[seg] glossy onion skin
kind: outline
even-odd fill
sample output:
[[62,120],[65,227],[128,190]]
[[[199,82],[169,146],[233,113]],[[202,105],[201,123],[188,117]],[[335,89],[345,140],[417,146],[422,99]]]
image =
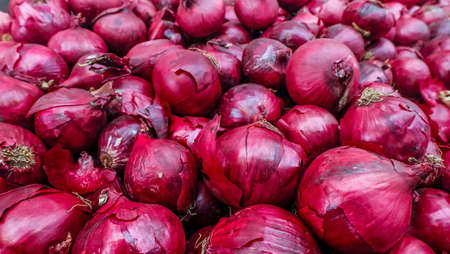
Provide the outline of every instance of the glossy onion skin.
[[420,254],[435,254],[435,253],[431,247],[429,246],[424,242],[410,235],[405,235],[389,252],[389,254],[407,254],[411,253]]
[[426,23],[418,19],[410,17],[403,17],[399,19],[396,25],[396,33],[395,40],[396,44],[400,45],[411,46],[415,45],[418,41],[425,41],[429,39],[430,35],[430,31]]
[[216,38],[224,41],[228,41],[232,43],[236,43],[241,44],[248,43],[252,40],[251,36],[247,30],[237,21],[230,21],[225,23],[221,26],[219,33],[219,34]]
[[115,202],[110,205],[104,206],[94,214],[93,218],[89,220],[79,234],[72,249],[72,254],[97,253],[122,253],[126,254],[137,253],[153,253],[184,254],[185,248],[185,237],[183,227],[176,215],[171,212],[166,208],[159,205],[133,202],[122,196]]
[[68,0],[68,3],[71,9],[74,13],[81,13],[83,17],[85,17],[88,23],[90,23],[97,15],[106,10],[112,8],[120,7],[124,2],[124,0],[110,0],[106,1],[88,0]]
[[268,38],[274,39],[279,41],[294,51],[300,46],[307,42],[312,40],[315,38],[314,34],[310,31],[306,25],[299,22],[293,21],[286,21],[278,24],[274,25],[270,32],[267,34]]
[[419,59],[415,58],[398,58],[390,63],[392,67],[393,78],[396,85],[401,94],[407,97],[416,97],[420,95],[420,83],[431,77],[430,71],[426,63]]
[[183,117],[171,116],[171,122],[169,130],[169,138],[176,141],[181,144],[191,149],[192,150],[195,141],[200,132],[209,121],[209,118],[199,117],[191,117],[189,116]]
[[69,253],[71,247],[78,233],[89,218],[89,211],[86,206],[79,198],[74,195],[56,190],[42,185],[33,184],[12,190],[4,194],[0,195],[0,214],[2,218],[0,228],[0,249],[1,253],[9,254],[20,253],[34,253],[38,254],[57,253]]
[[268,27],[275,22],[276,18],[277,18],[279,6],[277,0],[236,0],[234,6],[236,14],[238,17],[240,22],[246,27],[254,30],[263,29]]
[[[0,173],[1,177],[5,178],[8,182],[21,185],[36,183],[43,183],[45,180],[45,176],[42,170],[42,162],[44,154],[47,150],[43,142],[35,135],[31,132],[21,127],[6,123],[0,122]],[[22,148],[26,150],[24,152],[31,154],[20,153],[17,155],[14,154],[15,149],[19,149]],[[28,156],[29,163],[18,156]],[[23,165],[22,163],[27,163]]]
[[161,204],[175,211],[182,211],[188,207],[194,198],[195,192],[195,186],[198,170],[196,161],[189,149],[174,141],[163,139],[152,139],[144,135],[139,135],[136,140],[134,145],[128,162],[124,172],[124,178],[125,186],[129,194],[133,199],[141,202]]
[[207,54],[212,57],[216,60],[218,64],[217,64],[216,68],[218,72],[223,90],[228,89],[235,86],[239,84],[242,78],[241,63],[236,57],[230,54],[214,50],[210,49],[212,50],[208,50]]
[[364,53],[364,40],[360,33],[351,27],[346,25],[338,24],[334,25],[326,28],[322,33],[324,37],[336,40],[344,44],[352,50],[355,55],[357,59],[361,59]]
[[388,59],[394,59],[396,55],[396,49],[394,44],[389,40],[384,38],[381,38],[374,41],[368,46],[367,51],[367,52],[378,60],[382,61],[386,61]]
[[210,233],[214,227],[214,225],[210,226],[208,226],[201,228],[194,233],[189,239],[186,244],[186,248],[187,254],[200,254],[205,253],[207,241],[209,240],[209,237]]
[[208,114],[216,105],[221,95],[220,79],[213,65],[209,59],[197,52],[186,50],[173,50],[160,57],[153,70],[152,80],[156,94],[162,100],[168,102],[173,112],[177,114],[185,115],[200,116]]
[[441,190],[429,188],[425,188],[417,191],[419,196],[415,200],[413,207],[413,218],[411,224],[413,228],[413,235],[430,245],[437,253],[450,251],[450,212],[449,214],[450,206],[450,195],[446,192]]
[[252,206],[241,210],[228,218],[223,218],[212,230],[210,234],[205,253],[209,254],[230,253],[273,253],[320,254],[321,252],[312,235],[306,226],[294,215],[280,208],[270,205],[262,204]]
[[198,38],[205,37],[212,34],[220,29],[221,25],[224,23],[225,11],[225,5],[223,0],[181,0],[179,6],[177,10],[176,21],[182,30],[191,36]]
[[425,60],[431,72],[432,76],[441,80],[446,84],[449,85],[450,83],[450,51],[445,51],[447,52],[441,52],[432,54],[428,56]]
[[277,125],[281,132],[283,132],[287,139],[294,143],[299,144],[304,150],[308,157],[313,158],[325,151],[331,148],[338,146],[339,140],[339,125],[335,117],[330,113],[324,109],[317,106],[309,105],[297,105],[291,109],[278,120]]
[[311,11],[315,15],[322,20],[325,25],[333,25],[338,23],[342,23],[342,19],[343,13],[348,2],[347,0],[312,0],[306,5]]

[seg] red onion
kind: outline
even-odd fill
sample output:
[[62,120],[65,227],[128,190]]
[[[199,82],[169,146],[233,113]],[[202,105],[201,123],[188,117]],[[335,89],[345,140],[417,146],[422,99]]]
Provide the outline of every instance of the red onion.
[[416,104],[388,90],[388,89],[373,87],[369,84],[364,90],[359,98],[347,111],[341,120],[340,125],[340,139],[342,145],[350,145],[362,148],[385,155],[387,157],[406,162],[411,158],[420,159],[425,153],[426,148],[430,139],[430,127],[425,114]]
[[352,27],[340,24],[337,24],[326,28],[322,33],[323,37],[333,39],[338,41],[344,44],[349,48],[350,48],[355,55],[357,59],[361,59],[364,53],[364,40],[360,33],[355,30]]
[[383,62],[375,59],[370,59],[372,60],[368,60],[367,62],[375,65],[382,69],[382,70],[387,81],[384,83],[389,84],[393,84],[393,79],[392,68],[388,61]]
[[[414,201],[413,212],[413,218],[411,223],[413,228],[413,234],[417,237],[425,242],[438,252],[442,252],[444,253],[450,251],[450,241],[448,241],[448,237],[450,234],[450,215],[448,211],[450,210],[450,195],[444,191],[428,188],[417,190],[418,196]],[[441,236],[443,237],[436,237]]]
[[219,34],[216,38],[220,40],[226,41],[239,44],[243,44],[248,43],[251,41],[251,37],[247,30],[240,24],[240,23],[231,21],[222,25],[220,29]]
[[4,178],[11,183],[23,185],[34,183],[41,183],[45,180],[45,176],[42,170],[42,157],[46,151],[46,147],[40,139],[31,132],[21,127],[5,123],[0,123],[0,176]]
[[206,253],[206,245],[209,239],[210,234],[214,226],[207,226],[198,230],[190,237],[188,242],[186,244],[186,248],[187,254],[199,254]]
[[439,37],[426,42],[421,50],[423,57],[426,57],[434,53],[439,52],[450,51],[450,37]]
[[2,218],[2,222],[0,226],[0,252],[5,253],[33,253],[37,254],[58,253],[69,253],[73,242],[86,221],[89,219],[89,212],[85,201],[72,194],[66,193],[41,185],[33,184],[12,190],[0,196],[0,214]]
[[280,99],[269,89],[257,84],[250,83],[248,84],[243,84],[233,87],[222,96],[221,101],[218,108],[218,112],[221,116],[221,125],[226,128],[233,128],[241,126],[262,120],[266,120],[273,123],[277,121],[281,116],[282,104]]
[[152,98],[154,97],[154,93],[152,85],[144,79],[139,77],[128,75],[130,76],[124,76],[113,80],[112,83],[112,88],[113,88],[115,92],[120,94],[125,92],[125,90],[131,90],[136,92],[142,95]]
[[64,58],[69,65],[73,65],[77,62],[79,58],[86,54],[99,53],[106,53],[108,50],[106,45],[104,41],[100,36],[93,32],[87,29],[79,27],[76,27],[64,30],[57,33],[51,37],[48,43],[48,47],[53,50]]
[[305,5],[310,1],[308,0],[279,0],[279,4],[284,8],[291,11],[295,11],[299,9]]
[[448,192],[449,190],[450,192],[450,150],[448,150],[443,154],[442,158],[444,161],[444,168],[442,168],[442,175],[440,180],[440,184],[442,188]]
[[198,38],[205,37],[219,30],[221,26],[224,22],[225,10],[225,5],[223,0],[181,0],[177,11],[176,20],[181,29],[189,35]]
[[88,149],[94,144],[99,133],[106,121],[106,115],[101,109],[101,102],[97,101],[95,97],[85,90],[74,88],[68,89],[62,88],[46,94],[38,99],[28,113],[28,117],[34,115],[35,129],[37,135],[50,145],[60,144],[69,149],[73,150],[74,152]]
[[[383,2],[389,2],[394,1],[392,2],[397,2],[409,8],[409,7],[413,7],[413,6],[418,4],[421,1],[419,0],[383,0]],[[385,3],[388,4],[390,3]]]
[[122,195],[117,200],[110,205],[106,205],[96,212],[94,216],[84,227],[80,232],[76,240],[72,249],[72,254],[97,253],[163,253],[184,254],[185,248],[185,237],[183,228],[177,216],[164,207],[158,205],[138,203],[130,201]]
[[17,44],[16,42],[10,41],[1,41],[0,39],[0,58],[1,56],[0,65],[1,67],[4,63],[6,57],[11,48],[15,47]]
[[223,89],[227,89],[237,85],[240,83],[242,77],[241,70],[241,62],[237,58],[230,54],[225,53],[214,50],[210,50],[205,54],[209,57],[211,57],[217,61],[216,69],[217,69],[221,84]]
[[9,14],[4,12],[0,11],[0,41],[11,41],[12,39],[10,32],[11,34],[11,28],[12,22],[13,20]]
[[394,44],[389,40],[384,38],[381,38],[374,41],[367,47],[366,52],[364,57],[368,59],[369,58],[373,57],[381,61],[385,61],[389,59],[394,59],[396,56],[396,48]]
[[222,219],[212,230],[206,243],[205,253],[284,253],[288,254],[303,253],[319,254],[321,252],[314,238],[306,226],[294,215],[280,208],[269,205],[262,204],[249,207],[238,212],[231,217]]
[[239,20],[236,14],[234,6],[234,2],[232,5],[227,5],[226,0],[225,3],[225,15],[224,17],[225,21],[234,21],[238,22]]
[[42,91],[37,87],[35,85],[20,81],[0,73],[0,121],[20,125],[26,127],[28,127],[30,123],[25,117],[31,107],[38,98],[43,95]]
[[71,20],[67,5],[65,0],[47,0],[43,1],[29,0],[12,0],[10,3],[10,10],[14,19],[11,28],[12,35],[15,41],[45,44],[49,40],[51,36],[59,31],[69,28]]
[[68,3],[72,12],[76,14],[81,13],[84,18],[90,23],[96,16],[107,9],[119,7],[128,1],[120,0],[110,0],[106,1],[90,0],[67,0]]
[[441,21],[433,23],[429,25],[430,30],[431,38],[444,37],[448,38],[450,35],[450,20],[448,19],[446,19]]
[[429,39],[430,35],[430,31],[426,23],[419,19],[407,16],[403,16],[396,24],[396,30],[395,43],[401,45],[411,46],[415,45],[418,41],[425,41]]
[[220,126],[220,117],[215,117],[200,133],[194,145],[195,154],[203,161],[203,172],[206,176],[205,181],[208,188],[214,196],[232,208],[239,208],[261,203],[284,205],[288,204],[292,199],[302,170],[305,154],[301,147],[288,141],[271,125],[266,122],[261,122],[236,128],[228,131],[218,138],[216,136]]
[[429,68],[433,77],[441,80],[446,84],[450,84],[450,51],[446,51],[444,52],[440,52],[429,55],[425,60],[425,61]]
[[171,50],[159,58],[158,62],[155,64],[152,77],[154,88],[157,95],[163,100],[169,103],[174,113],[185,115],[194,115],[196,116],[208,114],[215,106],[221,95],[220,79],[211,61],[200,53],[187,50]]
[[419,95],[419,89],[420,83],[427,79],[431,77],[429,68],[422,60],[415,58],[398,58],[393,61],[390,64],[392,67],[393,76],[396,87],[401,93],[403,95],[409,97],[414,97]]
[[410,221],[414,188],[420,183],[422,177],[426,177],[431,169],[420,165],[412,166],[357,148],[349,147],[339,147],[327,151],[316,158],[308,167],[301,181],[298,191],[297,207],[299,215],[311,227],[318,237],[331,246],[343,253],[361,253],[386,252],[396,244],[407,231]]
[[389,12],[393,14],[395,22],[397,22],[403,14],[407,13],[408,12],[408,8],[401,2],[402,0],[399,1],[397,0],[389,2],[386,3],[383,3],[384,6],[388,11]]
[[283,132],[288,140],[297,144],[299,144],[310,158],[314,158],[321,153],[331,148],[338,146],[339,132],[339,125],[335,117],[330,113],[324,109],[313,105],[306,105],[302,106],[296,106],[288,111],[285,115],[283,115],[277,123],[277,127]]
[[317,36],[322,28],[324,27],[323,21],[320,19],[315,15],[310,12],[309,8],[305,6],[298,11],[297,15],[293,18],[292,17],[292,21],[296,21],[305,24],[312,33]]
[[3,178],[0,178],[0,194],[7,192],[10,190],[11,190],[18,187],[17,185],[13,184],[10,183]]
[[163,39],[167,39],[171,41],[176,44],[183,44],[183,37],[178,27],[175,23],[175,17],[174,13],[166,8],[164,8],[158,12],[155,16],[151,25],[148,31],[148,39],[150,40]]
[[252,41],[245,47],[242,60],[243,70],[244,75],[249,79],[249,81],[257,83],[267,87],[276,89],[280,88],[284,81],[286,68],[292,53],[291,49],[287,47],[280,42],[272,39],[260,38]]
[[154,5],[151,1],[152,0],[135,0],[135,6],[133,10],[134,12],[144,23],[148,27],[152,22],[153,17],[156,15],[157,11],[156,7]]
[[342,23],[342,19],[344,10],[348,2],[347,0],[311,0],[307,5],[311,12],[323,21],[325,25],[331,25],[339,23]]
[[254,30],[263,29],[268,27],[276,21],[278,15],[279,7],[277,0],[236,0],[235,5],[235,10],[240,22],[245,26],[250,29]]
[[68,67],[63,58],[50,49],[44,46],[36,44],[24,44],[18,43],[8,49],[4,59],[0,64],[1,70],[13,77],[19,79],[36,84],[42,88],[45,89],[54,84],[58,84],[65,79],[68,73]]
[[412,15],[415,17],[422,20],[424,22],[428,25],[432,23],[444,20],[448,18],[448,14],[445,13],[444,9],[443,9],[437,5],[430,5],[424,4],[426,5],[421,6],[419,10],[418,10]]
[[362,88],[365,84],[376,82],[382,83],[389,84],[391,84],[393,80],[386,76],[385,71],[384,73],[383,69],[371,62],[367,61],[362,61],[364,62],[360,62],[360,86],[358,87]]
[[297,49],[300,46],[305,43],[314,39],[315,37],[313,33],[308,29],[306,25],[296,21],[286,21],[278,24],[274,25],[270,32],[268,33],[267,37],[281,42],[285,45],[293,50]]
[[170,139],[174,140],[183,145],[191,149],[192,150],[195,141],[197,137],[200,132],[204,127],[208,123],[209,119],[202,117],[183,117],[171,116],[171,123],[169,131],[169,135]]
[[94,32],[100,35],[106,42],[111,50],[121,55],[125,55],[132,47],[138,43],[145,41],[147,36],[145,23],[133,13],[131,7],[125,5],[125,7],[109,9],[101,13],[93,20],[94,24],[93,28]]
[[423,59],[423,58],[420,52],[415,48],[403,46],[397,46],[396,49],[397,54],[396,58],[417,58],[421,60]]
[[290,97],[298,104],[307,104],[320,106],[329,110],[333,110],[343,108],[351,99],[352,94],[358,91],[353,91],[358,85],[360,77],[358,62],[351,50],[343,44],[337,41],[330,39],[317,39],[302,45],[292,56],[286,72],[286,84]]
[[160,10],[166,7],[170,10],[175,11],[177,10],[179,4],[179,0],[152,0],[153,4]]
[[389,252],[389,254],[407,254],[411,253],[422,254],[435,254],[435,253],[432,248],[422,241],[414,237],[409,235],[405,235]]
[[207,50],[209,51],[213,50],[233,55],[234,56],[240,61],[242,62],[243,53],[245,45],[241,45],[225,41],[218,39],[214,39],[207,42]]

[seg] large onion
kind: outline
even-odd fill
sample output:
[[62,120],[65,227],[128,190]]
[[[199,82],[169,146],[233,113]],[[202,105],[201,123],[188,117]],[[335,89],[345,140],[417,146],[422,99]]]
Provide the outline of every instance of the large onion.
[[215,32],[219,30],[221,26],[224,22],[225,10],[225,5],[223,0],[181,0],[177,11],[176,20],[181,29],[189,35],[195,37],[204,37],[210,35]]
[[267,28],[269,26],[274,23],[277,18],[279,6],[277,0],[236,0],[234,5],[236,14],[243,25],[250,29],[254,29],[254,30]]
[[294,21],[286,21],[280,23],[273,26],[267,36],[272,39],[278,40],[293,50],[296,50],[300,46],[305,43],[314,39],[315,37],[313,33],[308,29],[307,25]]

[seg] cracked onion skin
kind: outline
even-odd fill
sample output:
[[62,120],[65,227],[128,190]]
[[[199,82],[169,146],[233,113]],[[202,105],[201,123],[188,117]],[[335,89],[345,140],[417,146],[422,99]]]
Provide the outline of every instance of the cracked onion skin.
[[195,141],[200,132],[209,121],[209,118],[199,117],[192,117],[188,116],[184,117],[179,117],[172,114],[170,122],[171,121],[169,132],[169,138],[176,141],[192,150]]

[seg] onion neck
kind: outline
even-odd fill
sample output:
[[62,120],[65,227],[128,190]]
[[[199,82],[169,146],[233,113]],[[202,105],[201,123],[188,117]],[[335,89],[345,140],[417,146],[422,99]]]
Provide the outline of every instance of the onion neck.
[[367,38],[371,36],[371,35],[370,31],[364,29],[360,27],[354,22],[353,21],[352,26],[356,31],[357,31],[365,38]]
[[17,146],[9,148],[5,148],[1,150],[1,154],[0,163],[8,165],[8,166],[20,169],[28,169],[35,165],[35,156],[31,149],[29,147],[25,146]]
[[442,104],[443,103],[445,105],[449,108],[450,108],[450,90],[445,90],[440,92],[439,93],[439,98]]
[[188,9],[192,8],[196,3],[196,0],[183,0],[183,6],[187,8]]
[[340,84],[344,85],[344,87],[347,87],[348,83],[349,84],[353,77],[353,71],[352,67],[348,64],[343,61],[345,60],[339,60],[333,64],[333,70],[332,70],[336,78]]
[[387,94],[382,91],[369,87],[365,89],[364,89],[359,99],[358,100],[358,106],[367,106],[373,103],[380,102],[384,100],[385,98],[386,97],[394,95],[392,94],[394,93]]

